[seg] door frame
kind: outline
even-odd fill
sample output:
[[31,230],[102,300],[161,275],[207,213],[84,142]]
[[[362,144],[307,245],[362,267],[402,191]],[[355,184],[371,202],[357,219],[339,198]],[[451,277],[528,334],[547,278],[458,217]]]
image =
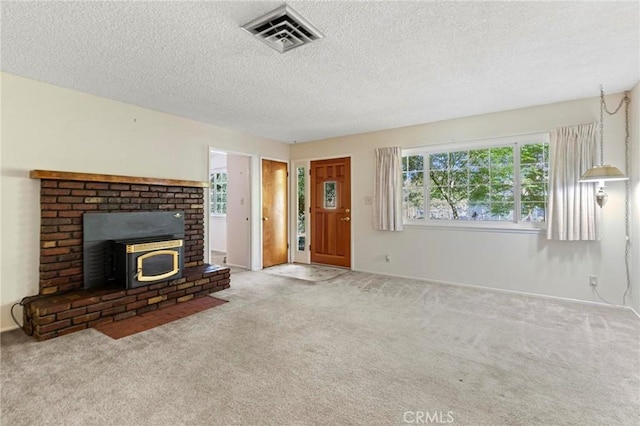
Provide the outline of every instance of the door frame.
[[[255,249],[256,244],[255,239],[255,220],[254,222],[256,204],[255,195],[256,194],[254,178],[255,172],[256,156],[245,152],[229,150],[225,148],[210,146],[207,149],[207,182],[209,182],[211,169],[211,161],[210,152],[217,152],[229,155],[243,156],[249,158],[249,183],[250,181],[249,190],[250,215],[248,235],[249,263],[248,268],[251,270],[257,270],[256,264]],[[205,244],[206,252],[204,258],[207,263],[211,263],[211,248],[209,244],[209,219],[211,215],[210,191],[208,186],[204,193],[204,200],[206,205],[205,209],[206,219],[204,224],[205,234]]]
[[[259,189],[258,200],[259,198],[259,211],[257,219],[258,223],[259,247],[258,245],[259,257],[258,270],[264,269],[263,260],[263,223],[262,219],[263,205],[263,196],[262,173],[263,173],[262,166],[263,160],[275,161],[278,162],[285,163],[287,168],[287,179],[288,193],[286,198],[288,203],[287,207],[287,211],[290,211],[291,201],[291,164],[290,160],[284,160],[280,158],[264,156],[260,156],[258,160],[258,166],[259,170],[258,175],[260,184],[258,185]],[[289,247],[287,251],[287,263],[291,263],[291,248],[292,246],[290,240],[291,234],[289,231],[289,237],[287,240],[289,243]],[[289,222],[286,229],[290,229],[291,217],[289,214]]]
[[[349,224],[351,227],[350,250],[350,270],[354,270],[354,229],[353,225],[356,215],[359,214],[359,205],[354,204],[353,167],[353,156],[350,152],[345,154],[301,159],[291,160],[291,168],[293,171],[297,167],[304,164],[306,168],[305,195],[306,235],[307,239],[306,244],[306,262],[297,262],[302,263],[311,264],[311,254],[308,248],[309,242],[313,239],[311,222],[312,218],[309,212],[310,190],[310,162],[317,161],[344,158],[349,158],[351,166],[351,177],[350,181],[351,199],[351,220]],[[290,247],[297,247],[296,234],[297,236],[297,224],[295,212],[296,203],[295,198],[297,194],[297,178],[294,185],[290,183],[291,192],[290,199],[290,217],[292,218],[290,226]]]

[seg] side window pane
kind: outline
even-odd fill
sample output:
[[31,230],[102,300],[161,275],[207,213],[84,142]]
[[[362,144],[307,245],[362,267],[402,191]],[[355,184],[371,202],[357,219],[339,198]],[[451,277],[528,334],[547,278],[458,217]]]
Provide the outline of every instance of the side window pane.
[[213,214],[226,214],[227,208],[227,172],[217,172],[215,173],[211,173],[210,178],[210,182],[211,186],[210,190],[211,212]]
[[491,171],[490,166],[490,149],[479,149],[469,151],[469,220],[489,220],[490,217],[489,202]]
[[430,154],[430,182],[431,186],[430,195],[429,218],[439,220],[457,220],[466,218],[468,211],[468,158],[469,156],[468,151],[457,151],[459,152],[441,153],[436,153]]
[[535,144],[527,144],[521,145],[520,152],[521,206],[521,217],[523,221],[542,222],[546,221],[546,213],[548,198],[549,153],[547,143],[537,143]]
[[211,172],[210,177],[210,210],[211,214],[215,214],[217,210],[216,204],[217,200],[216,193],[216,180],[215,178],[216,174]]
[[513,189],[514,185],[514,150],[512,146],[492,148],[489,151],[489,169],[490,179],[489,183],[488,214],[483,220],[500,221],[514,221],[514,216],[515,202]]
[[403,209],[404,219],[424,219],[424,158],[422,154],[403,157],[402,161],[403,165]]
[[305,251],[306,241],[306,227],[305,223],[306,219],[305,210],[305,180],[306,176],[305,171],[305,167],[298,167],[297,170],[297,225],[297,251]]

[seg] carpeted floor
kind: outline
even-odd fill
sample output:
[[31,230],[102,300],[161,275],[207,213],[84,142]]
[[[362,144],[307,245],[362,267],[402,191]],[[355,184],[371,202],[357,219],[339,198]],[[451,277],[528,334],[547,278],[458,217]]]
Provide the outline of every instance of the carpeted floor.
[[214,294],[230,303],[116,341],[92,329],[39,343],[17,330],[1,334],[1,425],[221,425],[242,424],[393,425],[427,423],[427,418],[467,425],[519,425],[542,424],[585,425],[632,425],[640,423],[640,321],[630,311],[604,307],[349,272],[331,280],[312,283],[259,272],[244,272],[233,275],[230,289]]

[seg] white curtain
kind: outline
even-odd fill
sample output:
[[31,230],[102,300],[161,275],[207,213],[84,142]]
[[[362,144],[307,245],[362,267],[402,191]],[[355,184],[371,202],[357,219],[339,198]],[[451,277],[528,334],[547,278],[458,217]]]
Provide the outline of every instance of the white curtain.
[[402,219],[402,202],[403,198],[402,185],[402,152],[400,147],[393,147],[389,148],[380,148],[376,149],[376,167],[375,182],[373,206],[374,206],[374,228],[378,230],[393,231],[402,231],[403,227]]
[[550,133],[552,151],[549,194],[549,214],[547,232],[547,239],[572,241],[585,240],[597,240],[597,207],[595,199],[595,186],[591,183],[579,183],[580,176],[588,169],[594,166],[597,154],[596,143],[596,137],[597,123],[587,124],[554,129]]

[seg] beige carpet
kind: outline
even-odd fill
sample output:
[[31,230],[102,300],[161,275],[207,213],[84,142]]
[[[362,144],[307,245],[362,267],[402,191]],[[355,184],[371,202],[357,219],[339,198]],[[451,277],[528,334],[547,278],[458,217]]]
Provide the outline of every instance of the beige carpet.
[[260,272],[244,272],[232,276],[232,288],[215,294],[229,303],[117,341],[91,329],[37,344],[18,330],[1,335],[1,425],[260,425],[347,425],[401,425],[429,415],[467,425],[634,425],[640,423],[640,321],[631,312],[611,308],[528,297],[350,272],[319,285]]
[[312,265],[291,263],[273,266],[263,269],[263,272],[275,275],[300,279],[308,281],[322,281],[329,280],[350,271],[347,269],[321,265]]

